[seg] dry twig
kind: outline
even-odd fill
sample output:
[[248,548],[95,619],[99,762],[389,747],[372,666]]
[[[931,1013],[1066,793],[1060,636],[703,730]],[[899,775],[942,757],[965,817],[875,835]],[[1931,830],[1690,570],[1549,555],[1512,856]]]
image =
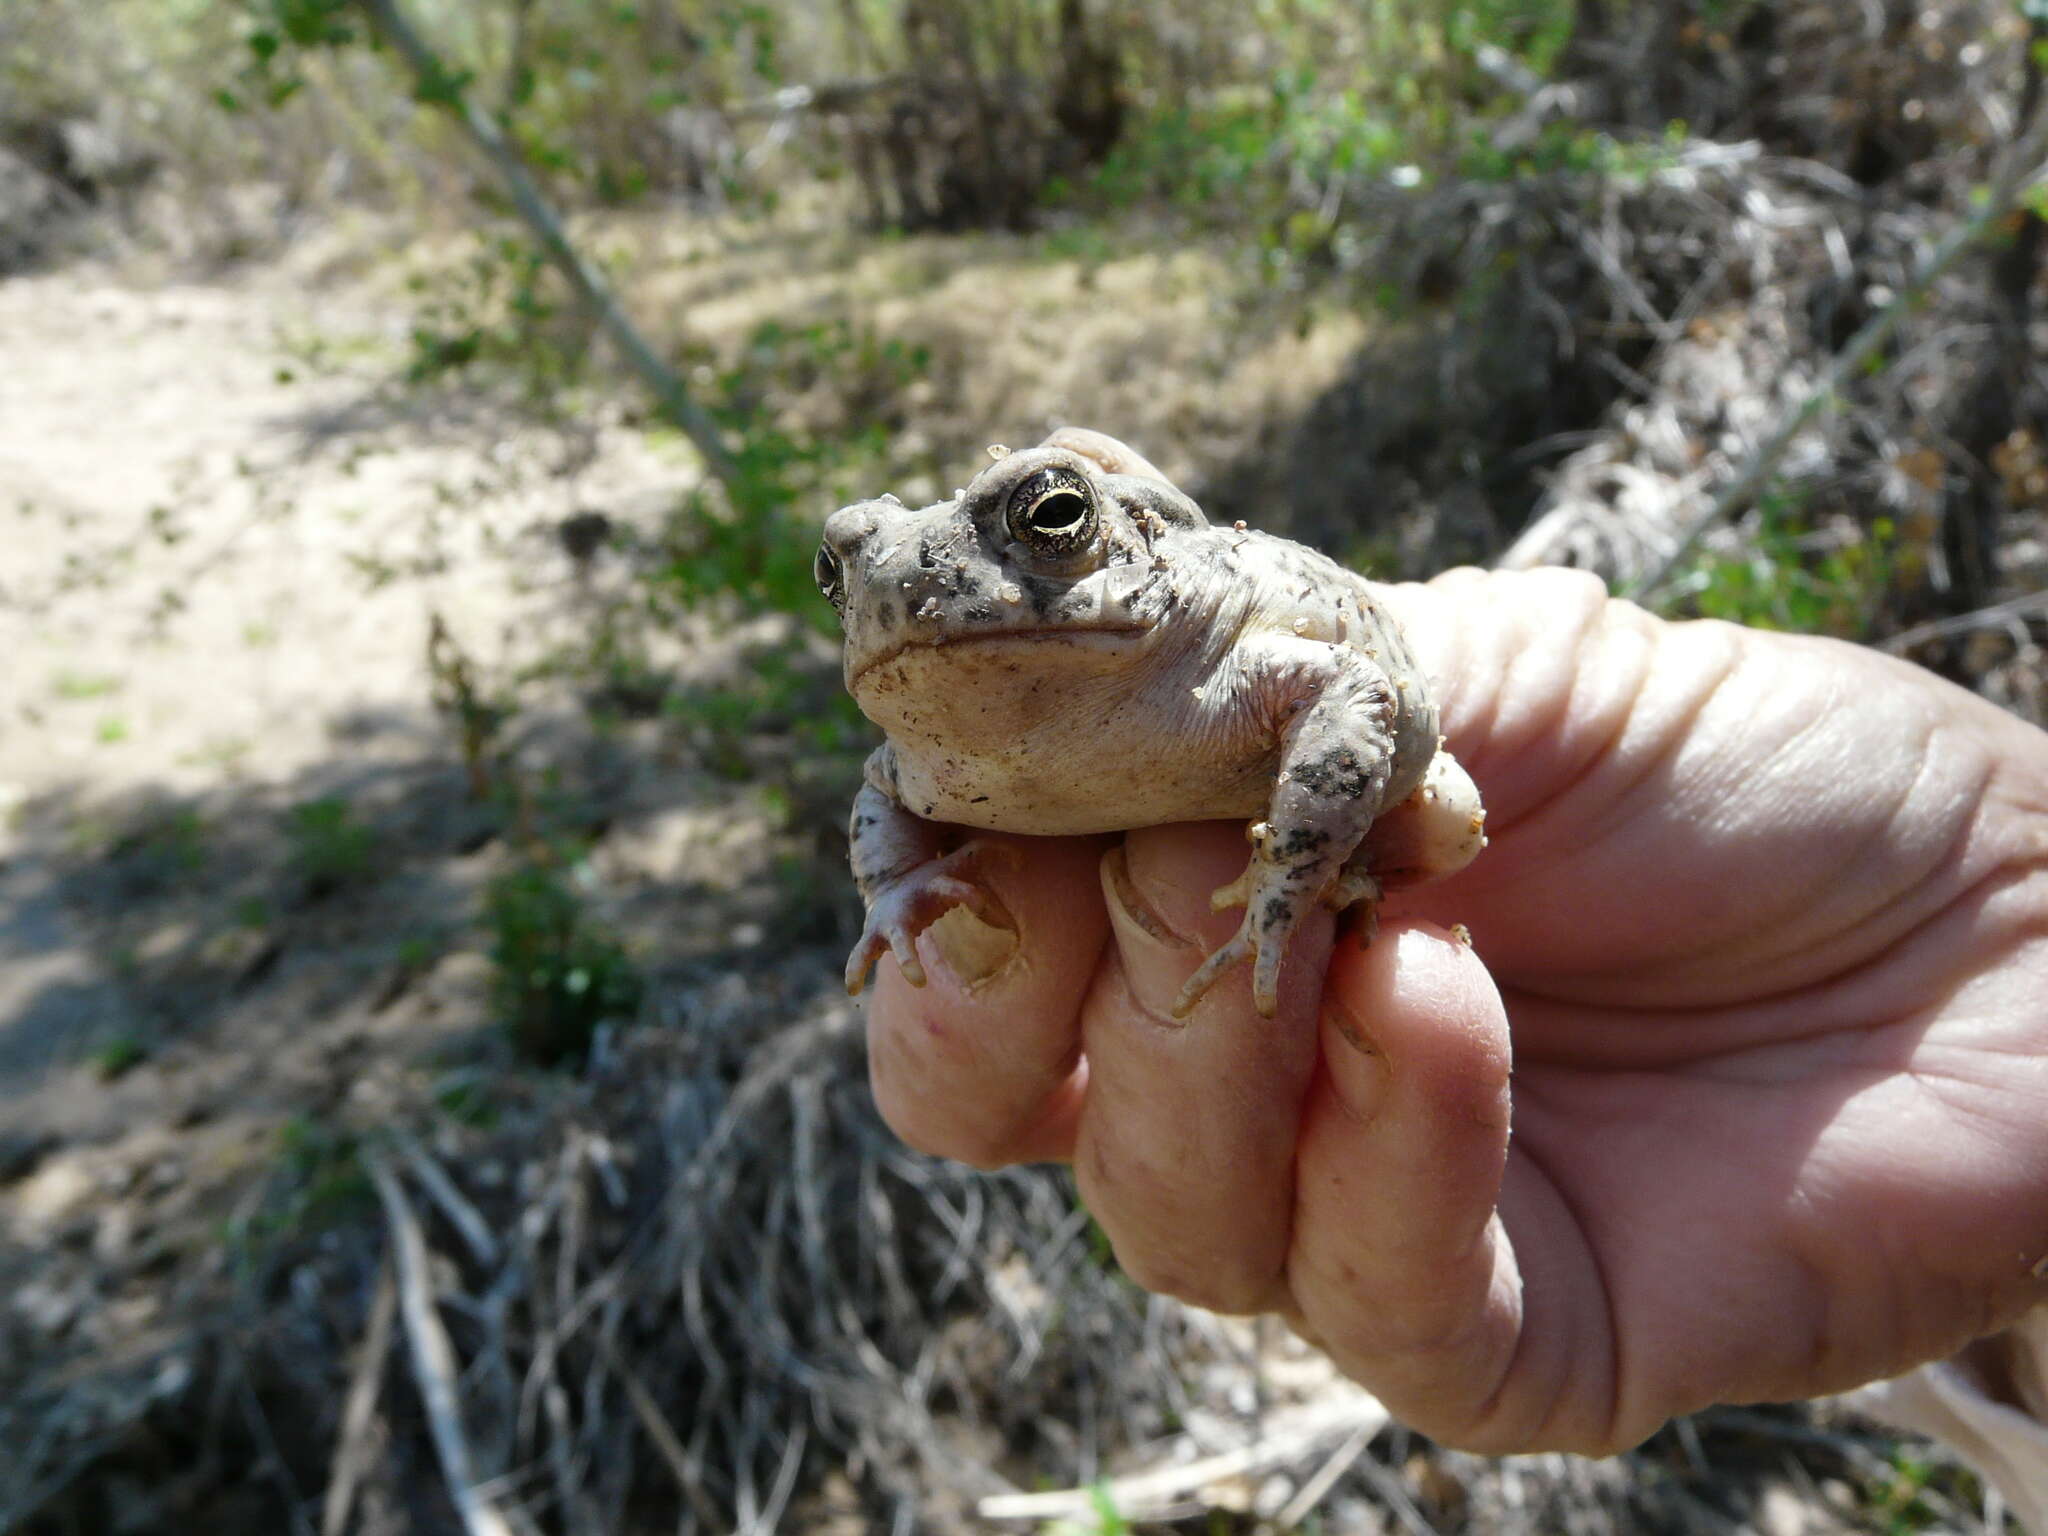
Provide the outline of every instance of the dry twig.
[[1915,626],[1886,638],[1878,648],[1892,654],[1901,654],[1926,641],[1998,626],[2048,610],[2048,590],[2027,594],[1982,608]]
[[396,1289],[391,1258],[388,1254],[380,1267],[362,1342],[346,1399],[323,1507],[321,1536],[341,1536],[347,1525],[356,1491],[369,1462],[371,1429],[396,1309]]
[[1239,1448],[1176,1464],[1170,1461],[1096,1485],[1036,1493],[995,1495],[978,1501],[977,1515],[988,1520],[1050,1520],[1086,1517],[1097,1510],[1104,1495],[1119,1513],[1129,1518],[1153,1518],[1190,1500],[1212,1485],[1259,1475],[1296,1463],[1337,1432],[1364,1432],[1367,1441],[1388,1423],[1389,1415],[1376,1399],[1360,1390],[1266,1416],[1256,1440]]
[[358,1154],[382,1204],[396,1264],[399,1299],[417,1386],[450,1494],[468,1536],[513,1536],[512,1527],[483,1490],[472,1459],[461,1416],[454,1351],[436,1311],[432,1290],[429,1253],[417,1218],[394,1173],[375,1148],[365,1147]]
[[1326,1459],[1323,1465],[1293,1496],[1274,1519],[1274,1526],[1281,1531],[1290,1531],[1305,1521],[1345,1473],[1363,1454],[1380,1427],[1369,1422],[1360,1425],[1344,1443]]
[[478,1263],[487,1269],[495,1269],[499,1258],[497,1243],[483,1217],[461,1192],[446,1172],[417,1139],[399,1127],[391,1131],[394,1144],[419,1183],[461,1237]]
[[715,1531],[724,1523],[724,1517],[707,1493],[696,1464],[640,1377],[607,1345],[605,1351],[608,1365],[619,1380],[636,1415],[696,1516]]

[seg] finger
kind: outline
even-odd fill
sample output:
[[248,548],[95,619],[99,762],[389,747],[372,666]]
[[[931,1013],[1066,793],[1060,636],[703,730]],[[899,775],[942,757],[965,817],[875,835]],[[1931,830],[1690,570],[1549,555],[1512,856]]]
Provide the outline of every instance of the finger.
[[906,981],[907,964],[880,964],[868,1022],[870,1076],[878,1107],[893,1131],[918,1149],[985,1167],[1070,1156],[1081,1086],[1078,1012],[1105,943],[1107,926],[1096,878],[1102,839],[987,836],[988,852],[973,865],[1010,927],[994,927],[959,909],[937,920],[914,941],[926,984],[915,988]]
[[1155,828],[1134,832],[1102,861],[1115,945],[1083,1013],[1083,1036],[1089,1075],[1074,1158],[1081,1194],[1131,1277],[1146,1287],[1223,1311],[1259,1311],[1277,1302],[1287,1248],[1296,1114],[1315,1070],[1315,1008],[1333,922],[1319,909],[1304,919],[1285,964],[1276,1018],[1258,1017],[1244,966],[1219,978],[1183,1023],[1170,1015],[1180,988],[1213,947],[1229,940],[1237,919],[1210,913],[1207,893],[1236,874],[1247,854],[1240,823]]
[[1609,599],[1601,580],[1584,571],[1551,568],[1516,572],[1452,571],[1424,585],[1390,586],[1383,593],[1430,684],[1451,749],[1484,791],[1495,832],[1505,830],[1612,747],[1643,680],[1649,633],[1661,627],[1634,605]]
[[1343,1369],[1377,1393],[1396,1414],[1427,1433],[1473,1444],[1516,1350],[1521,1319],[1520,1279],[1495,1208],[1500,1197],[1509,1131],[1509,1038],[1506,1014],[1490,976],[1467,945],[1421,924],[1389,923],[1368,947],[1346,936],[1332,959],[1322,1011],[1323,1070],[1304,1109],[1298,1151],[1295,1223],[1288,1272],[1293,1300],[1308,1328]]

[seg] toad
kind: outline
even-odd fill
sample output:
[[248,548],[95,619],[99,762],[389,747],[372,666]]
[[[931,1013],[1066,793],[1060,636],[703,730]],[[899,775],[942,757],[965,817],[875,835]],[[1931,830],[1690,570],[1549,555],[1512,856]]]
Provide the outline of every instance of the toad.
[[924,985],[915,938],[956,905],[1000,929],[1014,924],[975,872],[974,828],[1047,835],[1094,834],[1187,820],[1247,817],[1251,854],[1244,873],[1212,894],[1213,909],[1245,908],[1240,929],[1190,976],[1172,1011],[1181,1018],[1234,966],[1250,961],[1253,1004],[1271,1017],[1288,939],[1311,905],[1373,907],[1387,890],[1436,878],[1464,866],[1485,844],[1478,791],[1442,743],[1429,687],[1371,583],[1310,549],[1236,524],[1217,525],[1135,450],[1103,434],[1069,427],[1029,450],[990,449],[993,461],[951,499],[916,511],[889,495],[841,508],[827,521],[815,576],[843,622],[846,686],[888,740],[869,757],[851,818],[851,862],[868,914],[846,970],[854,993],[884,951],[893,952],[907,981]]

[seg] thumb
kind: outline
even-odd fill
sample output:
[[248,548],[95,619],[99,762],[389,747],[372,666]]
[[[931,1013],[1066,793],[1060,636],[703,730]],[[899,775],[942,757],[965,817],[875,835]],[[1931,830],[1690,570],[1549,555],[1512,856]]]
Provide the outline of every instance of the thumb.
[[1289,1285],[1301,1323],[1342,1369],[1382,1397],[1390,1409],[1423,1432],[1464,1445],[1478,1444],[1517,1349],[1522,1313],[1521,1281],[1497,1211],[1508,1144],[1510,1043],[1506,1014],[1493,980],[1468,943],[1428,924],[1390,922],[1368,946],[1346,937],[1332,956],[1321,1016],[1323,1070],[1305,1108],[1298,1150],[1296,1219],[1289,1261]]

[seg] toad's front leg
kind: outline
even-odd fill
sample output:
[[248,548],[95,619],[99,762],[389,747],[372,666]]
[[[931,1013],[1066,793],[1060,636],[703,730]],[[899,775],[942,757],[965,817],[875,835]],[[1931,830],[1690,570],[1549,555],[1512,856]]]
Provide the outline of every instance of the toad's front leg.
[[972,867],[984,846],[972,840],[960,844],[960,830],[914,816],[898,798],[893,749],[886,744],[869,756],[850,820],[851,867],[866,907],[865,931],[848,960],[844,981],[849,993],[858,995],[870,970],[884,952],[893,952],[906,980],[920,988],[927,980],[915,948],[916,937],[953,907],[963,907],[991,927],[1012,930],[1015,925],[996,897],[972,877]]
[[1279,735],[1279,772],[1267,815],[1248,829],[1253,855],[1241,877],[1213,893],[1214,910],[1243,905],[1246,914],[1236,936],[1209,956],[1180,992],[1172,1013],[1183,1018],[1222,975],[1246,959],[1253,961],[1252,992],[1257,1012],[1270,1018],[1276,1011],[1280,967],[1293,932],[1313,903],[1337,906],[1376,894],[1345,875],[1345,866],[1388,799],[1395,763],[1397,711],[1404,705],[1384,672],[1357,652],[1314,642],[1275,638],[1250,655],[1250,697]]

